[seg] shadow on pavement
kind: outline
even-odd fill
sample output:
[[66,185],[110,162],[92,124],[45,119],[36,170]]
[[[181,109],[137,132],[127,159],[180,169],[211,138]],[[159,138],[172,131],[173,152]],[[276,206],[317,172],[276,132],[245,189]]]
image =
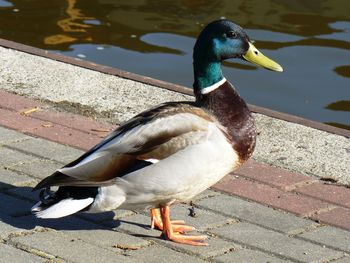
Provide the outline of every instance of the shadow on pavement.
[[[6,183],[0,182],[0,189],[4,189],[0,193],[1,198],[0,201],[0,221],[19,229],[26,230],[33,230],[36,226],[51,228],[57,230],[92,230],[101,229],[113,231],[114,228],[118,228],[122,224],[130,224],[147,229],[151,229],[148,225],[125,221],[126,220],[112,220],[116,216],[114,211],[98,213],[80,213],[62,218],[52,219],[40,219],[35,217],[30,211],[31,207],[39,200],[39,192],[32,192],[32,187],[14,187]],[[108,224],[103,224],[108,221]]]

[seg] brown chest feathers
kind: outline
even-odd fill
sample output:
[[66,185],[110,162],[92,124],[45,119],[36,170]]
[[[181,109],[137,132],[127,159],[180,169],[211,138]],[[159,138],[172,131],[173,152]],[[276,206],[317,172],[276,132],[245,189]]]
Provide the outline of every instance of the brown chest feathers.
[[250,158],[254,150],[256,142],[256,128],[254,119],[244,101],[238,94],[229,82],[226,81],[217,89],[207,94],[202,94],[196,93],[196,100],[201,106],[211,112],[227,130],[227,136],[234,149],[238,154],[242,162],[243,162]]

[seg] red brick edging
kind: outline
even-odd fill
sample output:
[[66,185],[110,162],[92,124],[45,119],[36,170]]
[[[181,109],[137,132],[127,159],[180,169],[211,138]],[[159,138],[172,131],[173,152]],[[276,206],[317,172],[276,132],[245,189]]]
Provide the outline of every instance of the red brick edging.
[[[298,173],[294,173],[265,164],[256,162],[251,160],[235,173],[227,176],[212,188],[272,207],[293,213],[299,216],[308,218],[345,229],[350,230],[350,188],[328,184]],[[107,123],[102,123],[90,118],[74,114],[56,111],[50,105],[0,90],[0,126],[16,130],[29,135],[41,137],[56,142],[85,150],[91,147],[101,140],[115,126]]]

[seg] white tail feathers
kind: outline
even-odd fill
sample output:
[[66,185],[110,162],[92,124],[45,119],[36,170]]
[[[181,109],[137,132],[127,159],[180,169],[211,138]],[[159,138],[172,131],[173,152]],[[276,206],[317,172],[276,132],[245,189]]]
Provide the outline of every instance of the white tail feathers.
[[89,198],[83,199],[74,199],[70,198],[68,199],[64,199],[57,203],[43,210],[40,209],[41,202],[39,202],[35,205],[32,207],[31,211],[39,218],[59,218],[73,214],[83,209],[94,202],[94,198],[90,197]]

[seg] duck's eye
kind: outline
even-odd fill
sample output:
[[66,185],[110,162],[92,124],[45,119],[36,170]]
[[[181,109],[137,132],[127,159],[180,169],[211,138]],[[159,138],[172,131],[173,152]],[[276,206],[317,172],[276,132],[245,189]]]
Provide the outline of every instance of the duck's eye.
[[238,34],[237,33],[233,31],[228,31],[230,32],[226,33],[226,36],[229,38],[237,38]]

